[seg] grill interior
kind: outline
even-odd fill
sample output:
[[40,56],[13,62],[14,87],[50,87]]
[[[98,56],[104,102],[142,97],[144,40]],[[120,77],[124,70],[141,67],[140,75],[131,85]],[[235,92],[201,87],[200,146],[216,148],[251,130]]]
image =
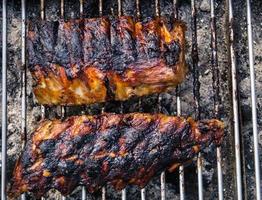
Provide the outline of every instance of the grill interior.
[[[28,135],[36,126],[36,122],[44,118],[63,117],[79,114],[97,114],[103,112],[127,113],[136,111],[153,113],[160,112],[171,115],[192,116],[197,119],[212,118],[220,118],[225,122],[227,135],[221,148],[216,148],[212,146],[201,153],[192,163],[180,168],[176,173],[170,174],[163,172],[153,179],[145,189],[141,190],[135,187],[128,187],[120,193],[107,186],[97,193],[92,195],[88,194],[84,187],[78,189],[72,194],[64,198],[57,192],[51,191],[43,198],[48,199],[179,199],[260,199],[260,194],[259,157],[261,157],[258,134],[261,127],[261,96],[262,86],[257,83],[257,94],[253,89],[253,67],[262,66],[262,57],[254,56],[252,43],[255,47],[254,54],[259,56],[259,40],[261,34],[254,33],[254,42],[247,21],[251,19],[246,13],[250,8],[249,1],[211,1],[139,0],[97,0],[53,1],[49,0],[7,1],[3,0],[2,9],[2,96],[2,174],[2,188],[1,199],[6,199],[6,189],[15,161],[25,142]],[[26,56],[25,47],[26,21],[35,18],[40,18],[48,20],[57,20],[61,18],[85,18],[98,17],[105,15],[131,15],[143,20],[149,17],[162,16],[169,18],[177,18],[186,22],[188,30],[186,37],[187,42],[186,49],[187,62],[190,70],[187,78],[181,86],[168,93],[137,99],[132,99],[122,103],[118,102],[111,102],[83,107],[45,107],[37,105],[33,97],[31,76],[26,70]],[[252,5],[253,15],[260,18],[254,22],[257,31],[262,19],[262,15],[258,8],[262,6],[260,1],[254,1]],[[258,83],[262,76],[262,72],[256,70]],[[23,194],[21,199],[31,199],[30,194]],[[253,101],[257,95],[258,103]],[[252,69],[250,74],[247,65]],[[255,114],[257,104],[259,109]]]

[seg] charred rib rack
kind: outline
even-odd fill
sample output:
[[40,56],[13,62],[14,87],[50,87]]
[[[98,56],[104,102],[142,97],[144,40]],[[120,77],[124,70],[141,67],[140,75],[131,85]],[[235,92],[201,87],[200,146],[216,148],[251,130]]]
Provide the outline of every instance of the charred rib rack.
[[126,100],[134,96],[142,96],[162,92],[174,87],[183,81],[187,70],[185,64],[184,50],[185,42],[185,25],[180,21],[174,21],[171,25],[165,22],[165,19],[159,18],[145,22],[136,22],[132,17],[124,16],[109,19],[105,17],[88,19],[76,19],[67,21],[61,20],[57,22],[51,22],[40,20],[30,22],[27,40],[28,52],[28,65],[34,80],[34,92],[39,104],[50,105],[74,105],[89,104],[111,100]]
[[123,188],[128,184],[133,184],[144,187],[153,176],[165,169],[172,171],[185,162],[190,160],[203,148],[213,142],[217,145],[221,144],[224,132],[223,123],[215,119],[209,120],[195,121],[191,118],[187,119],[180,117],[167,116],[159,114],[130,113],[132,114],[107,114],[92,116],[77,116],[71,117],[64,121],[58,120],[46,120],[42,122],[39,127],[32,135],[28,142],[22,155],[16,164],[13,174],[13,178],[9,192],[10,196],[14,197],[24,192],[30,191],[37,197],[44,195],[49,189],[54,188],[58,190],[65,195],[71,193],[77,185],[85,185],[90,192],[94,192],[107,183],[111,183],[115,188],[119,190]]

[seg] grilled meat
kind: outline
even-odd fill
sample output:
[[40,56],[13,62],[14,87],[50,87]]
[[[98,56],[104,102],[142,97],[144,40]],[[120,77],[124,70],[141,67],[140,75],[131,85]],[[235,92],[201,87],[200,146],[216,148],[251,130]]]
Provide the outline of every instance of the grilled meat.
[[57,22],[39,21],[33,21],[29,23],[29,28],[27,40],[28,52],[28,65],[34,80],[34,92],[39,104],[56,105],[75,105],[88,104],[113,100],[126,100],[134,96],[142,96],[165,91],[174,87],[183,81],[187,70],[185,64],[185,25],[180,21],[174,21],[169,29],[164,19],[160,18],[146,22],[135,22],[132,17],[123,16],[121,17],[109,19],[105,17],[101,18],[85,19],[76,19],[67,21],[61,20]]
[[198,121],[197,122],[190,118],[186,119],[179,117],[168,116],[160,114],[146,114],[142,113],[120,114],[107,114],[92,116],[76,116],[68,118],[64,121],[58,120],[46,120],[42,122],[39,127],[31,136],[21,156],[17,162],[14,171],[9,194],[12,198],[24,192],[30,191],[37,197],[44,195],[49,189],[54,188],[58,190],[64,195],[71,193],[77,185],[82,185],[86,186],[90,193],[97,190],[107,183],[111,183],[115,188],[119,190],[123,188],[128,184],[133,184],[143,187],[147,184],[152,177],[163,170],[168,169],[172,171],[181,164],[191,159],[203,148],[213,142],[217,145],[221,144],[224,132],[223,127],[223,123],[215,119]]

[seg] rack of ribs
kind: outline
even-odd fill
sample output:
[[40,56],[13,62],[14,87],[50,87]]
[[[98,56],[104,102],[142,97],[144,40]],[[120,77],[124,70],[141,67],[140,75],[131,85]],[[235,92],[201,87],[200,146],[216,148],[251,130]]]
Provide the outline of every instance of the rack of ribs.
[[10,197],[16,197],[20,194],[28,191],[38,197],[43,195],[52,188],[58,189],[64,196],[70,193],[79,185],[85,185],[90,193],[96,191],[106,184],[111,184],[118,190],[122,189],[128,184],[132,184],[144,187],[152,177],[166,169],[172,171],[182,164],[191,160],[202,149],[212,143],[216,145],[220,145],[222,141],[224,133],[224,126],[222,122],[216,119],[195,121],[191,118],[186,119],[181,117],[169,116],[161,114],[150,114],[140,113],[120,114],[104,113],[106,114],[91,116],[84,115],[70,117],[63,121],[58,119],[42,121],[39,126],[31,135],[20,158],[17,162],[13,172],[13,176],[9,190]]
[[29,21],[27,40],[27,48],[28,66],[30,70],[34,81],[33,90],[36,98],[39,104],[48,105],[80,105],[104,102],[112,100],[123,101],[133,97],[143,96],[155,93],[160,93],[172,89],[184,80],[186,75],[187,69],[185,62],[185,32],[186,28],[183,22],[176,20],[168,24],[164,18],[158,18],[144,22],[137,22],[131,17],[125,16],[110,18],[105,17],[88,19],[72,19],[67,21],[63,20],[53,22],[42,20]]

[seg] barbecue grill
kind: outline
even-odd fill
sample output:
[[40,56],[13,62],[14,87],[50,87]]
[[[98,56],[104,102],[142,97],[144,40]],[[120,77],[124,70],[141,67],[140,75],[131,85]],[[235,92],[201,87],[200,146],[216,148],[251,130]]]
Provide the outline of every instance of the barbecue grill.
[[[20,133],[22,145],[26,141],[28,133],[32,126],[31,116],[33,109],[37,109],[42,118],[50,118],[54,116],[63,118],[70,115],[83,113],[114,112],[122,113],[129,111],[162,112],[179,115],[185,115],[193,114],[196,119],[207,117],[221,118],[227,125],[227,135],[222,147],[215,148],[211,147],[209,151],[216,155],[209,159],[205,151],[198,154],[195,164],[179,167],[178,175],[172,175],[162,172],[160,177],[155,177],[161,181],[153,181],[154,189],[160,196],[153,196],[148,191],[153,189],[148,187],[141,189],[139,198],[143,200],[161,197],[161,200],[169,199],[169,190],[171,185],[176,188],[175,199],[261,199],[261,187],[259,153],[258,121],[255,82],[255,77],[250,0],[247,0],[244,8],[247,13],[246,19],[248,46],[248,59],[250,71],[250,94],[246,94],[251,97],[252,129],[252,140],[253,154],[247,153],[243,129],[240,108],[242,101],[239,95],[238,63],[239,57],[235,36],[239,37],[235,31],[239,29],[240,23],[236,23],[234,16],[234,9],[239,10],[235,3],[230,0],[222,1],[205,1],[208,5],[203,18],[199,20],[199,2],[194,0],[188,2],[172,0],[136,0],[131,1],[125,0],[114,0],[66,1],[62,0],[52,1],[41,0],[37,1],[31,1],[21,0],[21,2],[3,0],[2,9],[2,133],[1,182],[1,199],[7,199],[6,192],[9,176],[8,172],[13,164],[8,158],[8,125],[15,122],[11,120],[8,114],[8,96],[10,91],[8,82],[13,82],[8,74],[9,66],[13,60],[8,58],[8,47],[15,44],[9,44],[12,39],[8,40],[9,34],[12,29],[9,18],[19,12],[20,25],[19,45],[20,55],[20,63],[12,64],[21,69],[18,80],[21,87],[20,107],[21,111],[19,114],[21,123]],[[30,75],[27,74],[26,65],[26,20],[36,17],[43,19],[55,18],[98,17],[104,15],[132,15],[141,20],[149,16],[166,16],[174,18],[179,18],[187,22],[188,29],[187,38],[188,43],[187,54],[191,73],[183,84],[167,95],[163,94],[117,103],[112,102],[101,105],[93,105],[85,107],[47,107],[35,105],[32,99]],[[205,67],[201,66],[203,62],[199,57],[202,52],[199,51],[204,43],[210,44],[210,48],[206,48],[210,57]],[[64,197],[60,195],[59,199],[88,199],[86,188],[82,187],[71,197]],[[100,199],[112,199],[112,189],[104,186],[101,192],[95,195]],[[204,32],[210,40],[204,42],[199,40],[198,35],[203,29],[197,25],[210,22],[209,28]],[[121,200],[137,198],[129,194],[132,189],[128,188],[121,191]],[[213,171],[211,179],[207,184],[206,177],[206,171],[209,166]],[[20,199],[29,199],[31,194],[23,194]],[[217,28],[217,19],[223,26]],[[218,14],[224,21],[218,19]],[[203,76],[208,76],[208,79],[203,79]],[[247,162],[247,155],[249,160],[251,164]],[[188,94],[193,92],[193,96]]]

